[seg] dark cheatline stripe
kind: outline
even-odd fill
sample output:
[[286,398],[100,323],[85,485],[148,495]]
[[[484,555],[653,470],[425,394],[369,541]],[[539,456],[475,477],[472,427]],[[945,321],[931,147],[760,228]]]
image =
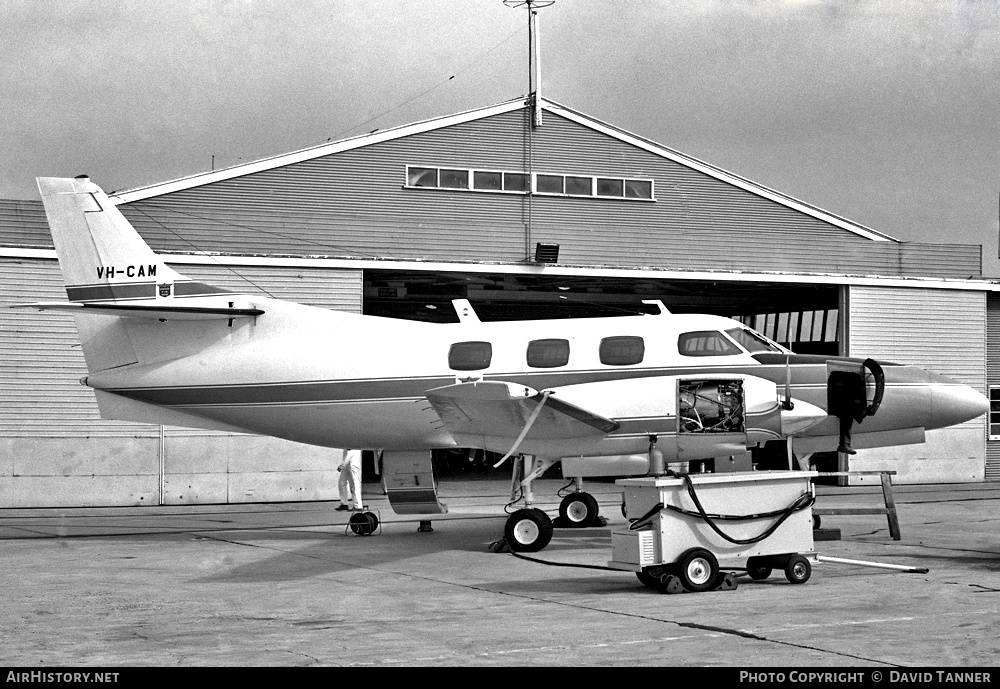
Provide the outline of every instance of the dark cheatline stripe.
[[232,290],[217,287],[205,283],[195,282],[178,282],[174,284],[174,296],[198,296],[214,294],[234,294]]
[[72,301],[88,301],[133,299],[156,298],[156,285],[152,283],[124,283],[122,284],[107,284],[83,286],[72,286],[66,288],[68,298]]
[[[303,382],[205,386],[107,389],[112,393],[162,406],[322,403],[333,403],[347,401],[388,401],[404,399],[422,399],[428,389],[454,384],[454,375],[397,379]],[[631,379],[660,376],[681,376],[693,378],[703,374],[754,375],[783,385],[785,381],[784,354],[762,355],[761,365],[683,367],[552,372],[541,373],[513,372],[484,375],[486,380],[501,380],[542,390],[562,386],[627,378]],[[795,388],[825,386],[827,381],[826,356],[792,355],[798,358],[798,364],[793,360],[793,397]],[[577,411],[570,411],[564,406],[554,408],[591,425],[594,417],[580,418]],[[558,399],[550,396],[546,404],[559,405]]]
[[266,404],[339,402],[350,400],[376,401],[403,398],[422,398],[426,390],[453,382],[453,377],[419,379],[348,381],[344,382],[326,381],[305,383],[259,384],[205,387],[143,388],[127,388],[107,389],[111,393],[162,406]]
[[[68,298],[72,301],[96,301],[156,298],[157,294],[157,282],[101,284],[71,286],[66,288]],[[182,281],[174,283],[173,290],[174,296],[202,296],[222,294],[232,294],[232,291],[220,288],[203,283]]]

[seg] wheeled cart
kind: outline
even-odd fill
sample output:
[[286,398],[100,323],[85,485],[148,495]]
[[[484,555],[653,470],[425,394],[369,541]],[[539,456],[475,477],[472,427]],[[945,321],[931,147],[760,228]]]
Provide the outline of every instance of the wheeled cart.
[[817,561],[813,547],[813,479],[818,473],[807,471],[756,471],[632,478],[615,481],[623,488],[623,512],[632,524],[629,528],[612,530],[612,560],[607,564],[614,569],[635,571],[641,582],[662,591],[705,591],[717,588],[736,588],[732,575],[720,575],[721,569],[746,570],[753,580],[766,578],[774,568],[782,569],[790,582],[800,584],[810,579],[812,563]]

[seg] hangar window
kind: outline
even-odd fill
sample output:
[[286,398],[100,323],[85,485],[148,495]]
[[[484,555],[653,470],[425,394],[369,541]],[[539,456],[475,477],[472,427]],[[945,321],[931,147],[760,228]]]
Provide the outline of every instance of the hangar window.
[[503,182],[505,191],[516,192],[526,192],[530,190],[529,175],[522,173],[503,173]]
[[649,180],[546,173],[540,174],[487,170],[406,166],[406,186],[413,188],[431,188],[500,193],[535,194],[615,199],[653,200],[653,181]]
[[628,180],[625,181],[625,197],[639,199],[652,199],[652,181],[648,180]]
[[474,188],[478,190],[502,190],[503,173],[499,172],[477,171],[473,174]]
[[989,393],[990,406],[989,417],[989,440],[1000,440],[1000,386],[990,386]]
[[564,366],[568,363],[570,350],[569,341],[564,339],[542,339],[529,342],[527,349],[527,363],[529,367],[538,368],[552,368]]
[[741,353],[739,349],[719,332],[715,331],[695,331],[681,334],[678,339],[678,350],[681,355],[694,357],[715,356],[727,356]]
[[471,341],[452,344],[449,352],[449,367],[454,370],[461,370],[465,371],[486,369],[490,366],[492,355],[492,348],[491,343],[482,341]]
[[437,168],[407,167],[407,183],[409,186],[422,187],[437,187]]
[[596,192],[598,196],[620,197],[624,196],[624,180],[618,179],[597,178],[597,183]]
[[642,337],[632,336],[615,336],[601,339],[599,353],[601,364],[618,366],[642,363],[644,356],[644,341]]
[[565,176],[565,193],[569,195],[580,195],[589,196],[593,195],[593,178],[589,177],[569,176]]
[[563,177],[559,175],[546,175],[540,174],[536,176],[536,190],[540,193],[562,194],[564,190],[563,181]]
[[447,169],[440,169],[440,186],[444,188],[465,189],[469,188],[469,170]]

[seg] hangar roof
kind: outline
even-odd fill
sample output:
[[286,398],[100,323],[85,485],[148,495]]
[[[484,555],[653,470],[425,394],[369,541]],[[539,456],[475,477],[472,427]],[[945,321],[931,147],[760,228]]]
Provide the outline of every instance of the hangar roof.
[[[243,164],[115,193],[111,199],[117,203],[128,203],[251,174],[433,130],[447,127],[525,108],[527,103],[523,97],[495,105],[370,133],[334,142],[330,142]],[[859,224],[717,167],[544,98],[541,103],[543,112],[547,111],[710,176],[874,241],[900,241],[888,235]]]

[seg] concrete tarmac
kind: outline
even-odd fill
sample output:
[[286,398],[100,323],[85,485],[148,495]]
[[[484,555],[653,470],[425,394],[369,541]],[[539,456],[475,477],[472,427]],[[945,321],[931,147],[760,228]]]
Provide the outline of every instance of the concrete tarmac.
[[[1000,667],[1000,484],[895,487],[902,539],[891,540],[884,515],[823,516],[823,526],[839,528],[841,539],[815,543],[819,555],[930,569],[917,574],[854,565],[819,563],[805,585],[790,585],[780,571],[760,583],[740,575],[737,590],[665,595],[643,586],[632,573],[604,569],[611,556],[611,528],[624,526],[620,489],[612,483],[587,482],[609,526],[579,530],[557,529],[549,547],[532,557],[551,564],[490,552],[489,545],[503,535],[505,482],[454,481],[440,485],[450,516],[434,520],[429,534],[392,513],[378,486],[366,484],[368,507],[382,516],[382,528],[372,536],[357,536],[346,528],[348,513],[334,511],[335,503],[72,509],[0,509],[0,616],[0,663],[24,667],[253,666],[692,666],[818,668]],[[818,507],[883,504],[880,489],[818,486]],[[536,481],[537,506],[556,514],[560,481]]]

